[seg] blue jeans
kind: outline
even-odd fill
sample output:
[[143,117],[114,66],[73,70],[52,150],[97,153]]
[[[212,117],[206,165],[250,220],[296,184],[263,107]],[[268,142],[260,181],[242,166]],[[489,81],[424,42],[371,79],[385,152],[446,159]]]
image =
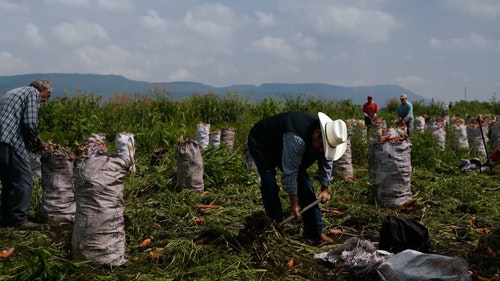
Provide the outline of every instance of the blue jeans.
[[[268,216],[273,220],[277,222],[283,221],[283,216],[282,207],[279,195],[279,187],[276,180],[276,169],[267,169],[256,163],[261,180],[261,187],[260,187],[264,208]],[[323,232],[322,218],[322,214],[318,205],[317,205],[302,214],[303,228],[303,236],[309,238],[316,238]],[[297,181],[298,181],[298,194],[297,194],[299,206],[303,208],[316,200],[317,198],[314,191],[313,185],[306,171],[300,169]]]
[[8,224],[16,226],[22,224],[28,217],[29,208],[31,203],[33,186],[32,173],[30,163],[21,158],[15,151],[13,147],[6,143],[0,142],[0,179],[2,184],[1,199],[1,214],[3,218]]

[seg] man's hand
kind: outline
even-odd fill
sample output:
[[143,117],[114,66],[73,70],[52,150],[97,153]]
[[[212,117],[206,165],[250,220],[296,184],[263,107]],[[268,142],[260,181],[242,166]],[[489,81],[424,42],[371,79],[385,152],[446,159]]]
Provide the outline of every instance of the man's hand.
[[32,146],[31,152],[34,153],[40,153],[47,148],[47,143],[41,141],[39,142],[33,147]]
[[291,206],[290,211],[290,215],[293,215],[296,219],[300,219],[300,211],[298,203],[298,199],[296,195],[292,195],[294,196],[290,196],[290,200]]
[[330,198],[330,195],[328,189],[323,189],[319,194],[317,198],[319,199],[320,198],[322,199],[321,203],[327,203]]

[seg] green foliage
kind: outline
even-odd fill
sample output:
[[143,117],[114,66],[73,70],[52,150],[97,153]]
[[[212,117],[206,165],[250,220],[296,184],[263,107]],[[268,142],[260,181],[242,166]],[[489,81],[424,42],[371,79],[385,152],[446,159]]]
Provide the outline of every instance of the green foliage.
[[[279,229],[272,225],[252,241],[243,241],[240,235],[250,219],[263,213],[258,177],[245,169],[243,144],[252,125],[262,118],[286,111],[324,112],[334,119],[362,119],[361,108],[346,100],[322,100],[306,96],[278,98],[269,97],[255,105],[231,92],[222,97],[214,94],[194,95],[179,101],[170,100],[167,90],[157,89],[155,98],[145,95],[118,94],[108,102],[103,102],[99,97],[79,95],[71,98],[53,99],[43,104],[40,119],[42,138],[61,144],[67,142],[71,146],[85,139],[92,133],[104,133],[111,147],[116,133],[127,131],[135,135],[137,172],[126,177],[124,190],[125,210],[126,251],[131,264],[122,268],[109,268],[73,261],[70,254],[72,227],[50,223],[39,231],[22,231],[7,227],[0,228],[0,250],[15,246],[16,250],[12,256],[0,259],[0,280],[325,280],[358,280],[339,266],[326,265],[313,260],[313,254],[327,251],[353,236],[377,241],[381,222],[386,215],[402,215],[422,221],[429,230],[438,254],[464,257],[472,269],[489,278],[500,274],[499,264],[487,267],[472,255],[488,236],[475,230],[479,226],[498,231],[500,167],[493,168],[492,174],[473,172],[464,175],[458,168],[461,159],[471,159],[470,151],[453,151],[448,137],[444,148],[438,146],[430,132],[416,133],[411,137],[412,190],[415,204],[413,209],[384,209],[377,205],[377,185],[368,180],[367,160],[369,147],[363,127],[353,129],[350,125],[352,162],[357,180],[336,179],[330,187],[331,200],[321,206],[325,231],[338,228],[343,232],[335,237],[336,245],[318,245],[302,239],[300,222],[294,221]],[[202,151],[206,193],[178,189],[175,153],[179,136],[194,138],[196,125],[201,122],[211,123],[212,128],[234,127],[236,132],[234,148],[210,146]],[[498,114],[498,102],[486,103],[460,101],[454,104],[450,115]],[[415,114],[439,115],[443,104],[415,102]],[[41,182],[36,180],[30,215],[35,215],[42,200]],[[150,164],[151,151],[164,146],[168,151],[155,167]],[[380,113],[382,117],[393,118],[400,100],[394,100]],[[289,207],[288,194],[280,192],[285,213]],[[197,204],[219,205],[219,209],[198,209]],[[151,245],[143,249],[139,245],[146,237],[152,240]],[[151,251],[159,253],[160,259],[149,258]],[[286,265],[292,258],[296,264],[292,267]],[[195,223],[196,218],[203,218],[205,223]],[[207,243],[196,243],[202,238],[207,238]],[[458,227],[452,231],[450,224]]]
[[231,183],[233,184],[248,185],[256,183],[256,178],[251,174],[246,171],[245,162],[239,150],[232,151],[223,145],[220,147],[209,146],[203,151],[204,167],[204,176],[206,188],[214,187],[217,188],[222,188],[226,185]]
[[472,116],[476,116],[479,114],[487,115],[486,114],[500,115],[499,106],[499,101],[487,102],[481,102],[476,100],[470,101],[462,101],[464,100],[454,103],[452,108],[450,111],[450,116],[458,115],[464,119],[466,114]]

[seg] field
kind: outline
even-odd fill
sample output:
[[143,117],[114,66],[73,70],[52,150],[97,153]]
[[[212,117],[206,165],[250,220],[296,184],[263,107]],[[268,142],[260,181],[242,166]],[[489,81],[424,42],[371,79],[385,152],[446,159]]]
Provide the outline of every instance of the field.
[[[376,276],[360,276],[339,264],[326,263],[313,259],[314,254],[326,252],[338,246],[351,236],[377,242],[382,221],[389,215],[405,216],[421,222],[428,229],[436,254],[463,257],[476,280],[500,280],[500,204],[500,165],[494,165],[486,172],[475,171],[464,173],[459,169],[462,160],[478,157],[473,151],[454,151],[448,138],[444,148],[440,147],[429,131],[413,134],[411,140],[411,188],[415,201],[410,205],[390,209],[381,207],[377,201],[377,185],[369,180],[368,169],[369,146],[364,136],[353,134],[351,138],[354,179],[337,178],[330,187],[331,201],[321,205],[325,232],[335,239],[335,244],[323,244],[303,239],[300,233],[301,222],[293,221],[280,228],[267,220],[261,203],[258,178],[246,165],[244,144],[246,135],[253,124],[263,117],[286,111],[323,112],[335,119],[362,119],[361,108],[349,101],[321,100],[304,96],[296,98],[268,98],[257,104],[232,93],[225,96],[195,94],[181,101],[170,100],[165,90],[157,89],[155,99],[144,95],[118,94],[108,102],[94,95],[79,95],[50,101],[42,105],[40,119],[42,140],[66,146],[72,151],[94,132],[106,135],[108,150],[113,153],[115,135],[121,132],[134,133],[137,171],[127,176],[124,181],[126,254],[129,262],[126,266],[110,267],[71,260],[72,225],[50,222],[38,231],[23,231],[8,227],[0,227],[0,250],[15,248],[14,254],[0,259],[0,280],[370,280]],[[196,125],[201,122],[211,124],[211,129],[234,128],[236,133],[233,147],[209,147],[202,151],[204,171],[204,193],[179,188],[177,181],[176,151],[179,137],[195,138]],[[481,114],[500,115],[500,103],[494,100],[488,103],[462,101],[454,104],[450,115]],[[415,115],[439,116],[443,105],[439,103],[426,104],[414,101]],[[392,123],[398,99],[386,101],[379,116]],[[31,213],[35,217],[42,198],[41,179],[36,179]],[[166,148],[166,153],[158,165],[151,165],[151,152],[160,147]],[[284,210],[288,210],[288,195],[282,193]],[[201,205],[212,205],[220,208],[206,208]],[[309,173],[316,173],[314,164]],[[446,135],[452,135],[448,126]]]

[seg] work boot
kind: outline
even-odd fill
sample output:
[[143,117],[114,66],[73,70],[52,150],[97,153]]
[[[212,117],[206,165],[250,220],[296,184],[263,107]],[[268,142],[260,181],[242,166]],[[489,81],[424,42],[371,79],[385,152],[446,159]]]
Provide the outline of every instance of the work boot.
[[37,229],[42,227],[42,224],[37,223],[27,220],[24,221],[24,222],[19,225],[16,226],[16,228],[23,230],[28,230]]

